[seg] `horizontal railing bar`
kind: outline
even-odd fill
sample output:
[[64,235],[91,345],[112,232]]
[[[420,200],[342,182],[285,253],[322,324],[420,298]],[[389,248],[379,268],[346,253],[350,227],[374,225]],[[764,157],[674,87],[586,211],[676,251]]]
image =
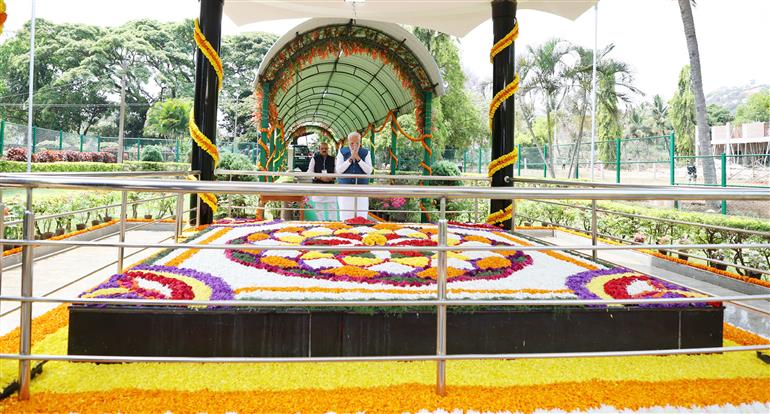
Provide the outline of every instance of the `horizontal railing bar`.
[[122,242],[113,242],[95,243],[91,241],[16,240],[12,239],[0,239],[0,244],[8,244],[40,246],[74,245],[81,246],[140,248],[148,247],[167,248],[186,248],[206,250],[231,250],[248,249],[271,250],[302,250],[313,251],[322,250],[377,251],[423,251],[427,252],[448,251],[485,251],[508,250],[533,251],[562,250],[631,250],[654,249],[703,249],[770,248],[770,243],[754,244],[683,244],[655,245],[600,245],[596,246],[586,245],[541,246],[499,245],[475,246],[460,245],[450,246],[400,246],[332,245],[258,245],[243,244],[239,245],[225,244],[193,244],[185,243],[157,244],[151,245],[139,243]]
[[[66,298],[8,295],[0,296],[0,301],[62,303],[104,305],[159,306],[264,307],[397,307],[424,306],[432,307],[441,305],[462,307],[468,306],[576,306],[613,305],[666,304],[710,303],[770,300],[770,294],[755,295],[714,296],[702,297],[662,298],[630,299],[455,299],[439,300],[435,299],[383,300],[244,300],[162,300],[140,299],[98,298]],[[435,288],[423,291],[407,291],[411,294],[436,294]]]
[[380,180],[413,180],[436,181],[484,181],[491,182],[491,178],[483,176],[473,177],[475,176],[434,176],[412,175],[365,174],[351,174],[331,173],[321,174],[302,172],[277,172],[265,171],[243,170],[223,170],[217,169],[214,174],[221,175],[232,175],[284,177],[313,178],[321,176],[328,178],[360,178]]
[[[661,218],[614,211],[598,208],[595,210],[598,212],[622,216],[626,217],[657,221],[683,225],[690,225],[702,228],[708,228],[716,230],[742,233],[770,237],[770,232],[765,232],[761,231],[744,229],[719,226],[702,223],[689,222],[685,221],[665,218]],[[529,200],[531,201],[544,203],[591,211],[591,207],[587,206],[574,205],[552,201],[538,200]]]
[[[47,219],[51,219],[73,215],[88,212],[121,207],[120,203],[94,207],[68,212],[60,213],[44,216],[35,216],[35,222]],[[152,201],[162,200],[168,198],[177,197],[174,195],[167,196],[162,196],[127,202],[127,205],[136,205]],[[13,221],[5,222],[5,226],[14,225],[22,224],[22,220],[17,220]]]
[[[722,264],[739,269],[747,270],[764,274],[770,274],[770,270],[764,269],[760,269],[747,266],[741,264],[724,261],[691,254],[684,250],[673,250],[660,247],[663,245],[653,245],[656,246],[650,250],[664,250],[671,253],[680,254],[696,259],[700,259],[708,262]],[[586,230],[568,226],[561,224],[544,221],[543,222],[555,227],[552,230],[558,230],[562,228],[579,232],[584,233],[588,236],[590,233]],[[598,236],[604,238],[619,242],[627,243],[631,245],[638,245],[641,243],[636,243],[632,241],[614,236],[601,233],[597,233]],[[535,220],[528,216],[520,215],[520,216],[531,220]]]
[[109,172],[110,171],[97,172],[20,172],[19,175],[34,176],[77,176],[100,177],[155,177],[176,176],[199,175],[201,171],[195,170],[191,171],[121,171]]
[[449,360],[483,360],[506,359],[545,359],[617,357],[652,356],[694,354],[708,354],[728,352],[739,352],[760,351],[770,349],[770,345],[746,345],[744,346],[700,348],[667,349],[657,350],[577,352],[543,353],[476,354],[422,355],[382,356],[350,356],[328,357],[171,357],[137,356],[73,355],[32,354],[28,355],[12,354],[0,354],[0,360],[27,360],[120,363],[142,362],[149,363],[262,363],[345,362],[428,361]]
[[[280,194],[299,195],[306,194],[348,196],[354,194],[360,197],[388,197],[394,194],[394,186],[386,186],[341,184],[331,185],[307,184],[283,184],[273,183],[189,181],[185,180],[97,179],[65,177],[31,177],[0,174],[0,187],[94,189],[186,193],[201,193]],[[491,188],[446,186],[398,186],[398,195],[402,197],[415,198],[450,198],[467,199],[480,198],[500,200],[525,199],[640,200],[770,200],[770,189],[751,189],[699,188],[684,192],[681,188],[641,189],[637,188],[591,189],[537,189],[502,187]]]

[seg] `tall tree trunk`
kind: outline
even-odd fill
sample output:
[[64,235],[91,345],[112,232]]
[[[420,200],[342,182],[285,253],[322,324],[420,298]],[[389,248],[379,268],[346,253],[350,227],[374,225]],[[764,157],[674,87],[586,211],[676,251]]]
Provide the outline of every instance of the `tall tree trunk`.
[[706,105],[702,79],[698,44],[696,34],[691,4],[691,0],[678,0],[688,49],[691,70],[692,88],[694,94],[696,107],[697,137],[698,155],[705,157],[700,158],[705,184],[716,184],[716,172],[710,144],[710,133],[707,120]]

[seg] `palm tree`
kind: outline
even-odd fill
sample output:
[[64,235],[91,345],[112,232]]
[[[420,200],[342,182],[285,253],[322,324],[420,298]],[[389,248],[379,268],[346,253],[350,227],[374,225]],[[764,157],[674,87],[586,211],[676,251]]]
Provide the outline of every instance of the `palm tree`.
[[[620,112],[618,108],[618,101],[629,102],[628,94],[640,92],[632,84],[632,78],[630,69],[626,63],[614,60],[607,57],[614,48],[615,44],[611,44],[597,52],[597,109],[612,118],[619,120]],[[579,122],[571,159],[568,178],[573,176],[573,169],[578,161],[579,153],[590,102],[592,75],[593,50],[578,46],[573,46],[572,50],[577,54],[578,61],[568,70],[567,74],[578,89],[575,97]]]
[[716,184],[716,172],[710,144],[710,132],[707,120],[707,112],[702,78],[698,44],[696,34],[692,10],[695,0],[678,0],[689,55],[692,85],[692,89],[695,96],[695,107],[697,126],[697,144],[701,162],[705,184]]
[[669,108],[660,95],[654,95],[650,112],[652,133],[659,136],[664,136],[669,129],[670,131],[670,124],[668,116]]
[[533,137],[538,136],[533,132],[534,116],[534,102],[538,96],[544,102],[547,130],[546,144],[550,150],[546,157],[541,145],[535,144],[548,167],[551,177],[555,179],[555,172],[553,163],[554,155],[554,136],[555,116],[561,107],[565,97],[570,88],[566,74],[569,69],[565,59],[571,51],[569,44],[562,40],[554,38],[537,47],[528,46],[525,58],[521,61],[519,74],[521,83],[519,98],[523,117]]

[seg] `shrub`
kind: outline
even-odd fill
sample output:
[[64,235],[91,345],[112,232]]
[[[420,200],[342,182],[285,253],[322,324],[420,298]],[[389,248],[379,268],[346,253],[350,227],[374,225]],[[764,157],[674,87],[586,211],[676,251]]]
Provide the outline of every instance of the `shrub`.
[[[221,157],[218,168],[224,170],[240,170],[251,171],[255,170],[255,166],[253,165],[248,157],[242,154],[226,153]],[[243,181],[254,181],[256,177],[255,176],[241,175],[234,175],[232,176],[225,176],[221,177],[222,180]]]
[[103,151],[101,154],[102,158],[102,162],[109,163],[116,163],[117,161],[117,155],[113,153]]
[[80,159],[79,154],[77,151],[67,150],[68,151],[63,151],[63,161],[70,162],[78,162]]
[[6,159],[10,161],[26,161],[26,155],[27,153],[25,148],[21,147],[15,147],[9,149],[6,153]]
[[38,153],[33,154],[33,162],[46,163],[61,161],[63,160],[63,154],[57,151],[46,150]]
[[[461,173],[458,167],[453,163],[449,161],[443,160],[433,165],[432,170],[432,175],[437,176],[460,176]],[[450,181],[450,180],[445,181],[441,180],[429,180],[430,185],[443,186],[457,186],[462,185],[461,181],[454,180]]]
[[163,155],[162,151],[160,147],[151,145],[146,147],[142,148],[141,161],[152,162],[163,162]]

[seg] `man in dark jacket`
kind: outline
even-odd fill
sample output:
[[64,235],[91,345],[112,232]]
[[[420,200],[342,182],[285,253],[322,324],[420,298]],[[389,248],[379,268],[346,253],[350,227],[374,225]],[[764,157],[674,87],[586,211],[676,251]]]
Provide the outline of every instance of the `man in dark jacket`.
[[[313,181],[314,183],[325,184],[333,183],[336,179],[326,176],[335,172],[335,159],[329,153],[329,145],[324,142],[319,145],[319,151],[315,153],[309,164],[307,172],[315,174]],[[336,211],[336,206],[337,200],[335,196],[313,196],[312,199],[315,205],[319,220],[336,220]]]

